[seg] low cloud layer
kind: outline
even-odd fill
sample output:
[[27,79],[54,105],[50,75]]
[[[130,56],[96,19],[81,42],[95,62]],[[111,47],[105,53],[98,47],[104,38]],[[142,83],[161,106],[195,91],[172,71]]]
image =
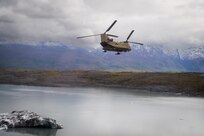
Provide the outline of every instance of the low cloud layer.
[[120,36],[118,40],[124,40],[132,29],[136,30],[131,39],[131,41],[136,41],[143,42],[146,44],[152,44],[163,45],[168,47],[185,48],[189,46],[199,46],[204,45],[204,0],[198,0],[195,1],[191,0],[110,0],[64,0],[0,0],[0,42],[28,42],[51,41],[58,41],[69,44],[83,46],[99,47],[100,37],[94,37],[85,39],[77,40],[76,36],[96,34],[99,33],[104,32],[115,19],[119,20],[109,33],[116,34]]

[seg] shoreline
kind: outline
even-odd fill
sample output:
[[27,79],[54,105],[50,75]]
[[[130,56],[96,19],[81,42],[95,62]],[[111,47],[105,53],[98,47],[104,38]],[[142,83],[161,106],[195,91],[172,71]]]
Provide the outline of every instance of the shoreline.
[[18,84],[1,84],[0,82],[0,86],[15,86],[30,87],[51,88],[63,89],[70,88],[75,88],[90,89],[97,88],[95,89],[100,89],[104,90],[108,92],[110,91],[123,93],[128,94],[126,93],[133,95],[140,95],[142,94],[146,96],[156,96],[161,97],[159,96],[176,97],[191,97],[204,98],[204,97],[198,96],[188,95],[180,93],[178,93],[170,91],[156,90],[156,88],[152,90],[149,90],[145,88],[130,88],[120,87],[98,86],[67,86],[44,86],[34,85]]
[[204,97],[204,73],[161,73],[155,72],[157,73],[149,72],[120,72],[98,71],[68,71],[34,70],[0,70],[0,84],[26,85],[31,86],[59,87],[95,87],[110,88],[114,88],[129,89],[134,91],[134,89],[141,90],[145,90],[151,92],[166,94],[171,94],[175,96],[185,96],[200,97]]

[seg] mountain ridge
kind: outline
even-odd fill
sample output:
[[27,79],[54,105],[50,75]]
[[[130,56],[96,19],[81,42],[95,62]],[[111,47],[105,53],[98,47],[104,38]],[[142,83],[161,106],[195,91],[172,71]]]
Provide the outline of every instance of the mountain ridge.
[[40,43],[31,44],[34,46],[30,46],[27,44],[0,44],[0,68],[11,69],[24,69],[63,70],[101,70],[124,71],[139,71],[162,72],[204,72],[204,47],[194,47],[183,50],[182,51],[177,49],[168,50],[161,47],[151,46],[146,45],[142,46],[133,46],[132,51],[127,53],[123,53],[120,55],[116,55],[112,52],[103,53],[101,49],[87,48],[81,48],[63,44],[59,42],[42,42]]

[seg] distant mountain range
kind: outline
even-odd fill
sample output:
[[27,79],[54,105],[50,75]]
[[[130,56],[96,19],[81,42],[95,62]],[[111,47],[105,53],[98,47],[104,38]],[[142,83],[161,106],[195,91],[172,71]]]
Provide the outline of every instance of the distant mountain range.
[[133,46],[132,51],[127,53],[123,53],[120,55],[116,55],[112,52],[108,52],[104,53],[101,49],[95,49],[91,48],[85,49],[62,44],[58,42],[41,42],[30,45],[16,44],[0,44],[0,68],[19,69],[30,69],[53,70],[102,70],[125,71],[146,71],[167,72],[165,71],[174,72],[204,72],[204,47],[194,47],[183,50],[168,50],[160,47],[148,46],[147,45],[141,46]]

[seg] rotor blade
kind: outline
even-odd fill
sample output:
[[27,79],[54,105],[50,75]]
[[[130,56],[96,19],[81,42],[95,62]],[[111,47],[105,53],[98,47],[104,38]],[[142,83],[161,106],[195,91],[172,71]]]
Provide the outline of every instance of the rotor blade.
[[127,42],[134,31],[133,29],[127,38],[127,40],[126,40]]
[[117,39],[118,36],[110,34],[107,34],[107,36],[116,37]]
[[100,34],[94,34],[96,35],[91,35],[85,36],[77,37],[77,39],[90,37],[95,36],[102,35]]
[[142,45],[145,45],[143,43],[135,42],[128,42],[130,43]]
[[117,21],[116,19],[112,24],[104,33],[108,32],[113,26]]

